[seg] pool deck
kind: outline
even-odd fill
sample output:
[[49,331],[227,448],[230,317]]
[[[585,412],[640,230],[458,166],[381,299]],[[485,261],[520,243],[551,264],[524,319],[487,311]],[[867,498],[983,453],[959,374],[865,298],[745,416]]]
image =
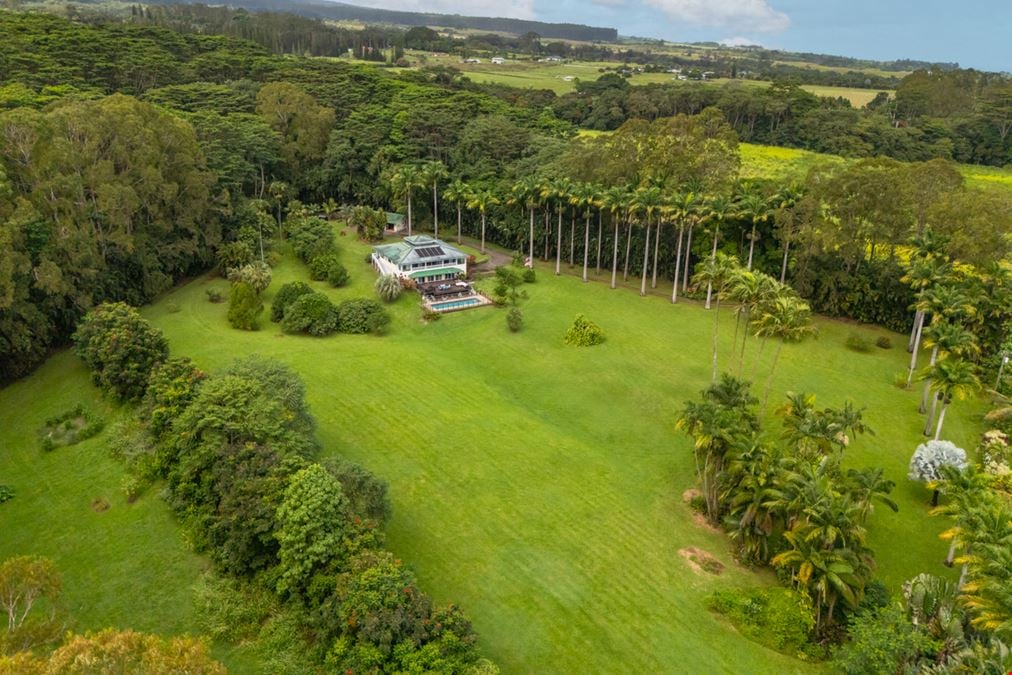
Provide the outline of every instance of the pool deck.
[[[431,300],[423,296],[422,303],[425,309],[443,314],[486,306],[490,306],[494,304],[492,300],[476,291],[473,294],[462,297],[437,300]],[[441,309],[436,306],[446,303],[447,304],[457,302],[468,301],[470,300],[477,300],[472,304]]]

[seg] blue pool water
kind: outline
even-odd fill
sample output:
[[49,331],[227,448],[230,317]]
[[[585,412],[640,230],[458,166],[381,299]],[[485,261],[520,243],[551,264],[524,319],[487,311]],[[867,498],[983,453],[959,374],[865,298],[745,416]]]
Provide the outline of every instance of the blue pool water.
[[474,298],[466,298],[464,299],[434,303],[431,306],[434,311],[446,311],[481,304],[481,300]]

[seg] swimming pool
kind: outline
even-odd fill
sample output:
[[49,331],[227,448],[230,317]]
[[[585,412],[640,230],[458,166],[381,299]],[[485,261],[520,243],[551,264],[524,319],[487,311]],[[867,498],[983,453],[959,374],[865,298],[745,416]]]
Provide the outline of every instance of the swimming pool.
[[463,299],[441,302],[432,303],[431,306],[432,310],[437,311],[448,311],[472,306],[482,304],[482,299],[472,297]]

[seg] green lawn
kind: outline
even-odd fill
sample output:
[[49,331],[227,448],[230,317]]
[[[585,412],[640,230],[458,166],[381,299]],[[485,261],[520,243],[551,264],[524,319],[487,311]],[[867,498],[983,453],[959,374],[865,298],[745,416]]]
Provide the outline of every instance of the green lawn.
[[[501,309],[485,308],[453,314],[427,325],[420,323],[416,296],[405,295],[392,307],[395,319],[389,336],[335,336],[324,339],[284,336],[270,323],[254,334],[229,329],[225,320],[226,306],[207,303],[204,290],[224,281],[198,278],[144,312],[168,335],[174,353],[190,356],[211,370],[238,356],[257,353],[286,361],[304,377],[326,453],[343,453],[388,480],[395,513],[389,529],[390,547],[417,570],[422,584],[438,601],[458,601],[474,620],[486,652],[509,672],[784,672],[805,671],[809,666],[749,643],[704,608],[704,598],[716,587],[769,583],[771,578],[738,568],[730,558],[725,537],[695,525],[680,496],[694,481],[688,440],[673,429],[678,408],[708,383],[711,316],[692,303],[673,307],[661,296],[641,298],[627,289],[611,291],[602,283],[583,284],[572,274],[555,279],[544,266],[523,307],[527,326],[521,334],[508,334]],[[891,382],[907,361],[902,336],[893,336],[897,348],[859,356],[841,346],[852,325],[821,320],[819,340],[785,348],[775,390],[802,389],[818,394],[821,405],[839,405],[847,396],[868,407],[867,419],[878,435],[859,439],[846,453],[852,466],[881,465],[896,483],[900,514],[877,513],[871,527],[871,543],[878,553],[881,577],[894,588],[922,569],[941,573],[946,545],[936,538],[944,523],[928,517],[926,490],[905,480],[907,460],[920,438],[917,393],[898,390]],[[336,300],[370,293],[374,273],[363,261],[365,247],[343,237],[343,256],[354,278],[350,288],[325,291]],[[578,311],[602,324],[609,341],[593,349],[566,348],[560,338]],[[978,432],[975,404],[961,403],[947,417],[947,437],[969,446]],[[710,551],[729,567],[722,577],[696,576],[677,553],[690,545]],[[287,258],[276,270],[271,293],[285,280],[306,279],[305,268]],[[722,327],[726,348],[732,331],[729,319]],[[872,338],[884,331],[862,327]]]

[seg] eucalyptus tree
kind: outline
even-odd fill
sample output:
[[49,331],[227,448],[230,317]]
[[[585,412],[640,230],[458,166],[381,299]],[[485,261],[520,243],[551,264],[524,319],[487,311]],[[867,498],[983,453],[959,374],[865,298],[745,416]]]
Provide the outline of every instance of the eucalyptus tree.
[[738,215],[750,221],[751,225],[750,241],[746,269],[751,271],[753,264],[754,246],[756,241],[758,224],[767,222],[773,213],[770,201],[760,193],[748,191],[737,202]]
[[613,236],[613,253],[611,282],[610,287],[615,290],[617,283],[617,275],[619,240],[621,218],[617,215],[627,209],[629,198],[628,188],[621,186],[614,186],[602,192],[601,201],[601,208],[609,211],[614,231]]
[[642,215],[645,228],[643,265],[640,295],[645,297],[647,275],[649,267],[650,237],[650,229],[651,219],[660,212],[663,205],[663,194],[660,187],[641,187],[636,190],[633,197],[633,208]]
[[[674,195],[669,202],[671,214],[678,226],[678,234],[672,296],[672,303],[677,303],[678,295],[678,288],[681,274],[683,237],[687,226],[698,213],[699,201],[695,193],[690,191],[683,191]],[[688,253],[686,259],[686,269],[688,266]]]
[[[721,224],[733,216],[734,208],[732,201],[724,195],[716,195],[707,199],[704,208],[704,214],[702,222],[712,223],[713,242],[711,256],[711,262],[716,260]],[[712,283],[708,283],[706,297],[705,308],[710,310],[713,287]]]
[[470,194],[467,205],[469,209],[476,209],[479,211],[481,220],[481,252],[485,253],[486,225],[486,216],[488,208],[500,203],[500,201],[493,192],[487,189],[480,189]]
[[460,243],[462,238],[462,210],[464,205],[470,200],[472,191],[470,186],[465,182],[458,178],[448,185],[443,192],[443,198],[454,203],[456,208],[457,216],[457,243]]
[[937,424],[934,439],[939,440],[947,410],[953,399],[964,399],[980,389],[980,382],[976,375],[974,365],[968,361],[952,355],[937,361],[935,365],[926,371],[925,377],[929,380],[930,388],[937,394],[942,405]]
[[441,161],[435,160],[427,162],[420,167],[418,177],[419,181],[422,185],[431,186],[433,203],[433,228],[434,236],[438,239],[438,187],[440,182],[449,176],[446,166]]
[[535,259],[534,246],[534,230],[535,210],[539,203],[541,186],[540,181],[534,176],[525,176],[513,184],[511,188],[511,195],[508,201],[513,204],[518,204],[529,211],[529,246],[530,264],[533,269]]

